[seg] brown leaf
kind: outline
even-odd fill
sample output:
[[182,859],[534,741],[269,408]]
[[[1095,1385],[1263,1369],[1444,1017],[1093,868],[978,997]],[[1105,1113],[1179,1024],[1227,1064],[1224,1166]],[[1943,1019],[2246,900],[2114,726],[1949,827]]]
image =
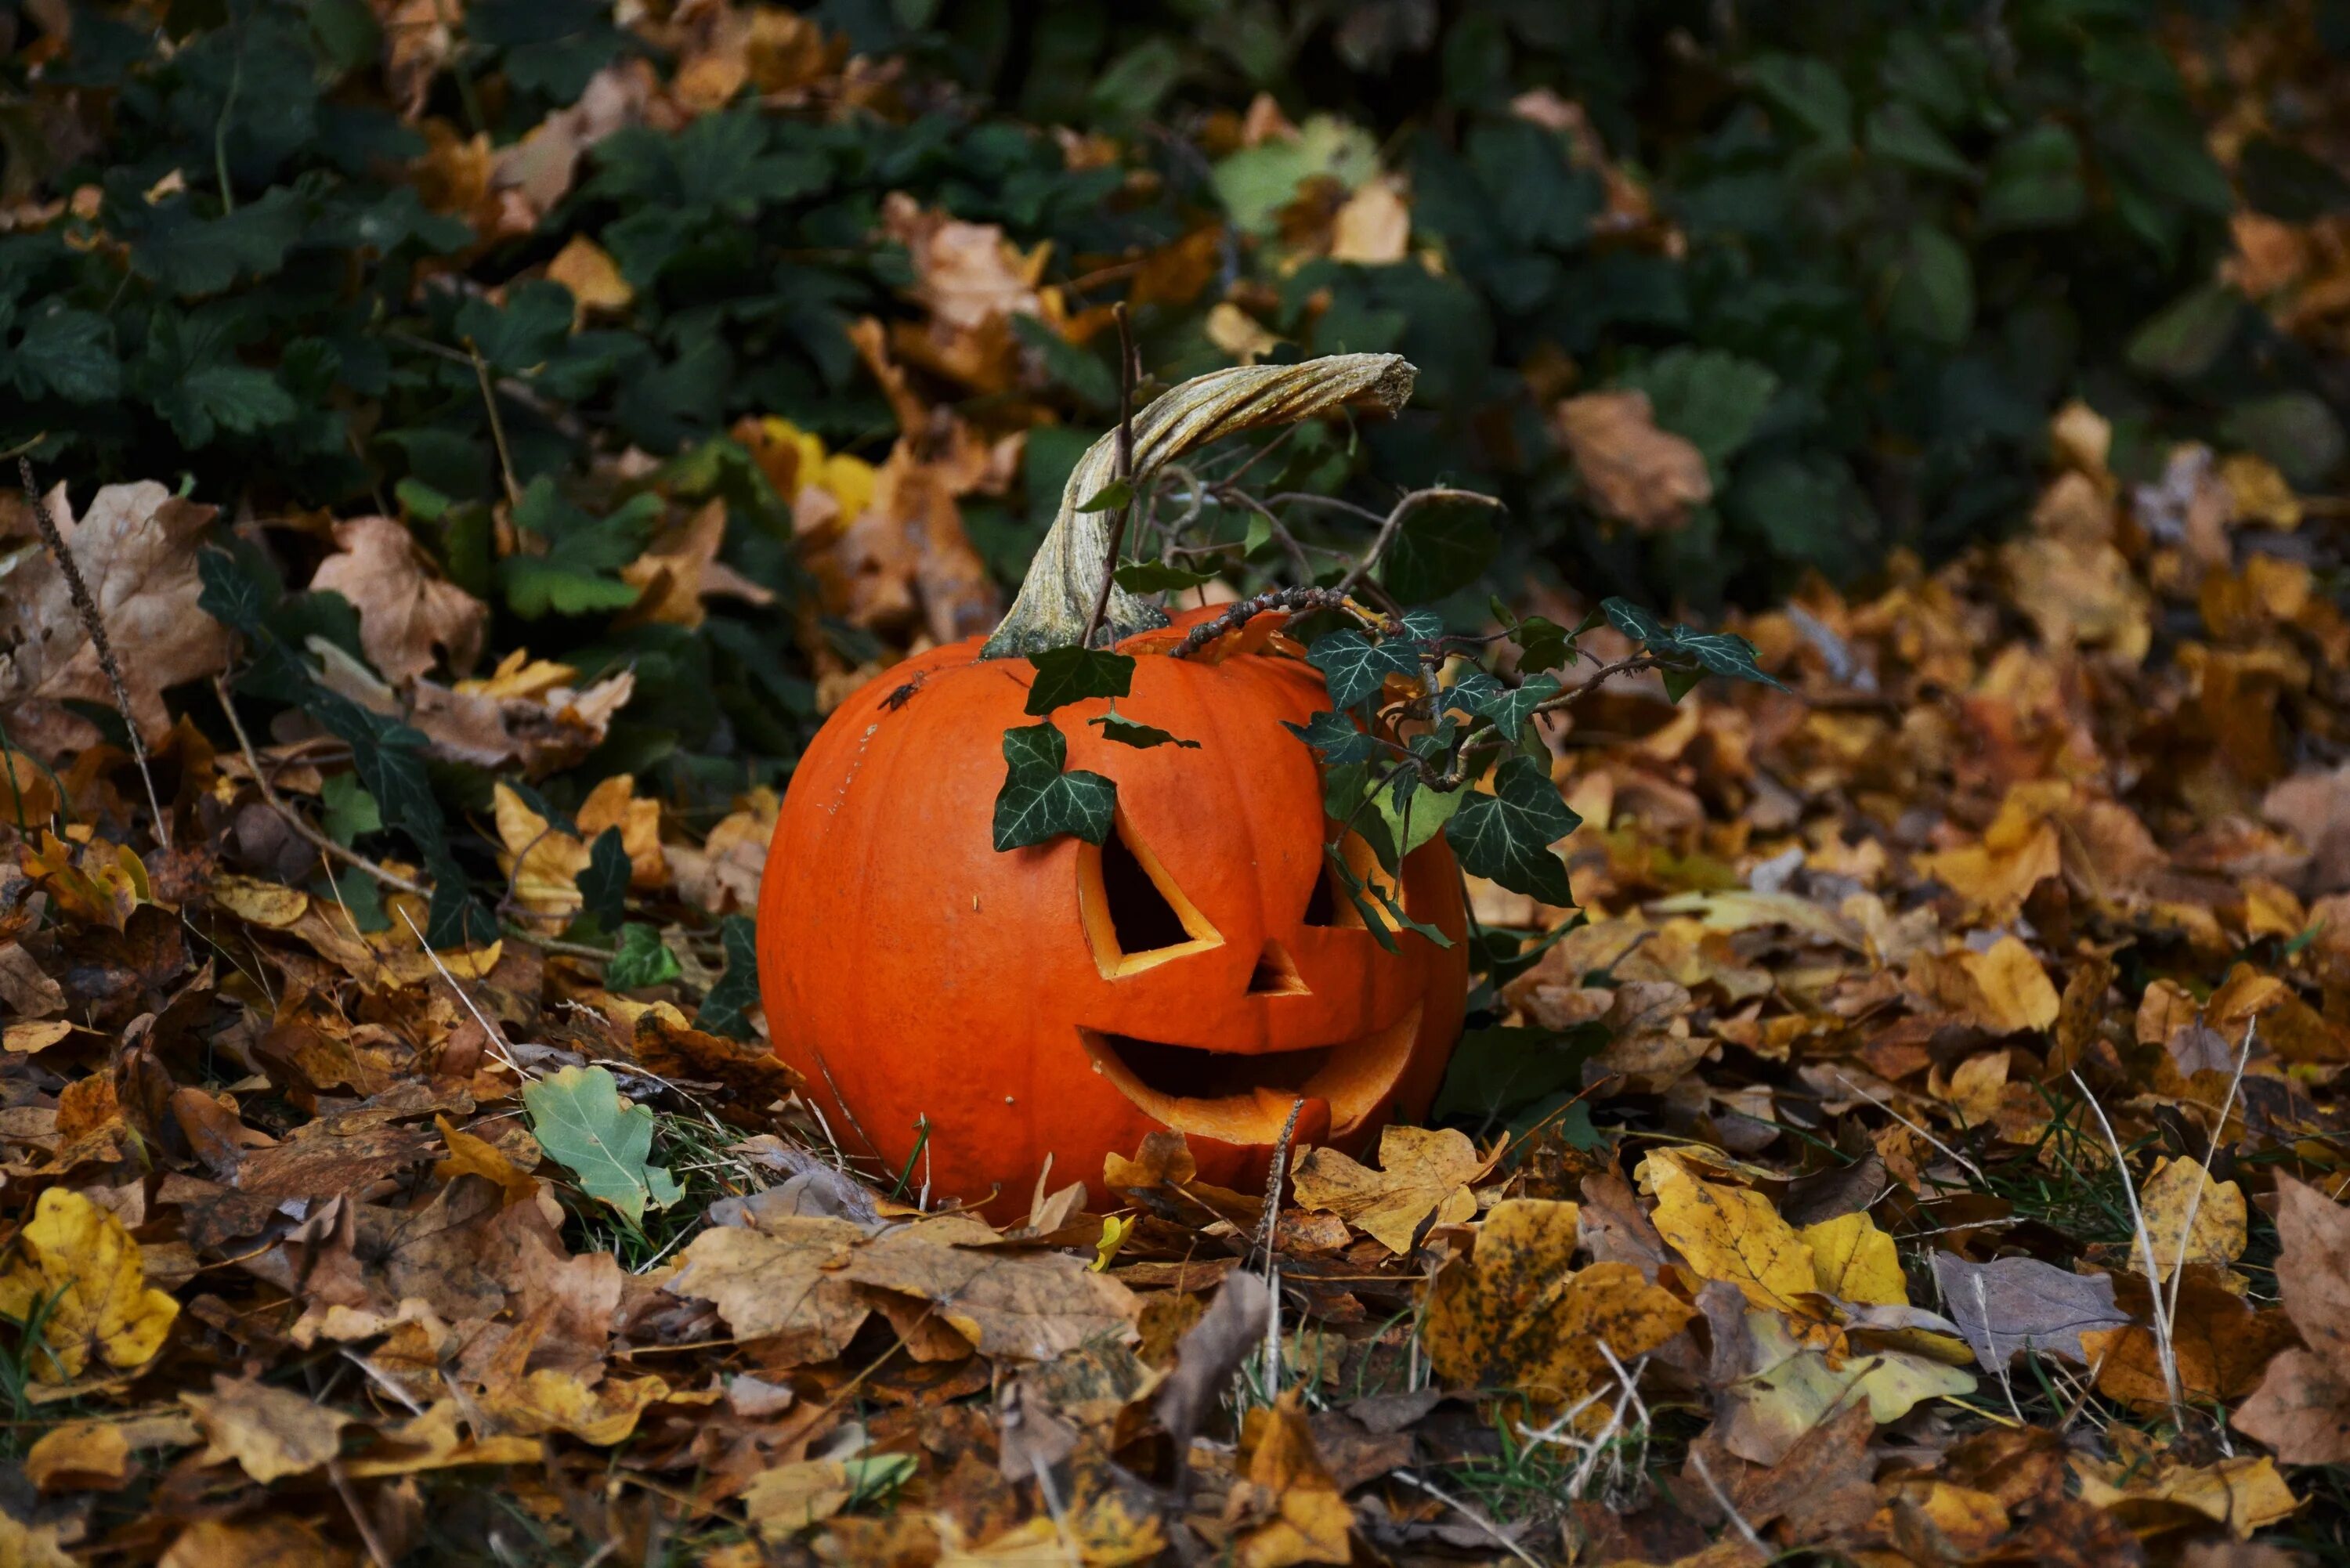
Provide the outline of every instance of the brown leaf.
[[794,1215],[758,1230],[733,1226],[712,1228],[696,1236],[681,1253],[682,1267],[665,1287],[671,1294],[710,1300],[739,1339],[773,1340],[776,1365],[792,1366],[828,1360],[839,1355],[870,1311],[849,1281],[836,1271],[866,1234],[861,1227],[840,1220]]
[[1482,1157],[1466,1135],[1455,1129],[1430,1129],[1391,1125],[1381,1133],[1378,1168],[1367,1168],[1330,1147],[1313,1147],[1297,1162],[1292,1186],[1299,1206],[1335,1213],[1399,1256],[1411,1251],[1417,1235],[1429,1224],[1455,1224],[1473,1217],[1477,1208],[1469,1185],[1482,1177],[1500,1157],[1501,1147]]
[[1227,1274],[1212,1303],[1183,1334],[1175,1347],[1177,1366],[1157,1395],[1155,1409],[1180,1452],[1185,1452],[1205,1415],[1216,1407],[1236,1368],[1263,1343],[1272,1311],[1272,1294],[1263,1280],[1244,1269]]
[[2350,1462],[2350,1208],[2331,1201],[2314,1188],[2282,1175],[2278,1179],[2277,1228],[2282,1251],[2276,1267],[2282,1303],[2308,1348],[2284,1351],[2271,1363],[2259,1388],[2233,1417],[2233,1425],[2265,1444],[2288,1463],[2331,1464]]
[[1687,439],[1657,427],[1648,394],[1638,389],[1589,392],[1560,403],[1556,414],[1559,433],[1598,510],[1644,533],[1677,529],[1686,523],[1690,510],[1711,500],[1713,488],[1702,453]]
[[212,1394],[181,1394],[208,1442],[201,1461],[213,1464],[234,1459],[250,1478],[264,1484],[318,1469],[339,1453],[341,1430],[352,1418],[317,1404],[303,1395],[251,1379],[215,1375]]
[[[200,608],[195,543],[216,510],[176,497],[162,484],[149,481],[102,487],[78,521],[61,484],[47,499],[51,516],[79,566],[120,664],[134,719],[150,745],[160,743],[172,724],[161,696],[163,689],[224,670],[230,634]],[[16,748],[45,756],[88,746],[100,738],[97,728],[62,705],[73,700],[111,708],[114,693],[74,605],[62,571],[45,549],[35,545],[0,564],[0,715]]]
[[1284,1391],[1276,1407],[1251,1408],[1243,1417],[1239,1459],[1243,1478],[1227,1496],[1225,1520],[1243,1530],[1233,1558],[1245,1568],[1284,1568],[1302,1563],[1345,1563],[1351,1560],[1352,1513],[1315,1453],[1310,1428],[1295,1389]]
[[[2295,1330],[2282,1310],[2256,1310],[2224,1289],[2189,1276],[2180,1289],[2171,1342],[2183,1396],[2195,1402],[2234,1402],[2257,1387],[2271,1359],[2293,1343]],[[2084,1332],[2081,1344],[2092,1361],[2104,1357],[2097,1379],[2098,1390],[2147,1415],[2168,1410],[2168,1391],[2153,1330],[2135,1323],[2126,1327]],[[2142,1280],[2127,1275],[2118,1282],[2121,1302],[2143,1316],[2151,1313],[2151,1302]]]
[[328,1542],[312,1526],[296,1518],[279,1516],[233,1521],[200,1520],[182,1530],[159,1561],[156,1568],[350,1568],[356,1554]]
[[2311,857],[2302,891],[2314,897],[2350,891],[2350,764],[2326,771],[2307,769],[2272,785],[2261,805],[2263,816],[2291,831],[2308,850]]
[[333,527],[339,551],[319,564],[310,587],[340,593],[359,613],[361,646],[370,662],[389,680],[400,685],[432,671],[442,661],[458,674],[468,674],[482,650],[489,607],[459,587],[431,574],[428,561],[405,525],[384,516],[369,516],[339,521]]
[[2083,1346],[2083,1333],[2116,1328],[2131,1321],[2116,1304],[2114,1279],[2103,1274],[2077,1274],[2033,1259],[2012,1257],[1977,1265],[1945,1251],[1930,1253],[1932,1271],[1949,1314],[1985,1368],[1997,1372],[2019,1352],[2028,1349],[2089,1366],[2093,1357]]
[[988,1356],[1046,1362],[1102,1334],[1129,1338],[1140,1305],[1127,1288],[1065,1253],[993,1248],[994,1232],[974,1218],[949,1215],[889,1230],[856,1251],[841,1272],[859,1283],[929,1301],[940,1318]]

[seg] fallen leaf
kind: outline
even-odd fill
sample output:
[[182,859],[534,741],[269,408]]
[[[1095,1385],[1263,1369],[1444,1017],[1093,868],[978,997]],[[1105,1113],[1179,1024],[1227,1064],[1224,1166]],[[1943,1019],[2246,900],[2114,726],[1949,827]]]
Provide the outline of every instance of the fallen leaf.
[[1274,1407],[1252,1408],[1243,1415],[1238,1459],[1242,1476],[1226,1498],[1225,1521],[1241,1528],[1232,1560],[1243,1568],[1284,1568],[1302,1563],[1345,1563],[1352,1561],[1352,1511],[1319,1461],[1296,1389],[1284,1390]]
[[1140,1304],[1125,1286],[1066,1252],[997,1248],[993,1230],[968,1216],[947,1215],[886,1231],[857,1250],[842,1271],[844,1276],[864,1285],[927,1301],[937,1318],[989,1357],[1046,1362],[1101,1336],[1129,1340]]
[[1923,1357],[1894,1350],[1850,1354],[1836,1366],[1822,1352],[1797,1345],[1777,1313],[1750,1310],[1746,1316],[1757,1364],[1755,1371],[1723,1390],[1724,1413],[1715,1428],[1725,1449],[1752,1462],[1770,1466],[1780,1464],[1807,1433],[1856,1402],[1864,1402],[1877,1425],[1897,1420],[1926,1398],[1970,1394],[1977,1386],[1972,1376]]
[[546,266],[546,277],[566,286],[575,300],[575,329],[591,315],[623,312],[633,301],[634,292],[611,256],[585,234],[575,234]]
[[270,1386],[252,1377],[234,1378],[216,1374],[212,1394],[184,1393],[179,1398],[191,1411],[208,1445],[201,1459],[203,1463],[236,1462],[251,1479],[263,1484],[317,1469],[338,1455],[341,1431],[351,1419],[291,1390]]
[[2080,1480],[2082,1501],[2108,1510],[2125,1502],[2148,1501],[2180,1504],[2228,1527],[2240,1540],[2291,1516],[2299,1505],[2272,1459],[2265,1456],[2241,1456],[2201,1466],[2182,1463],[2158,1452],[2104,1462],[2078,1454],[2070,1461]]
[[66,1382],[78,1377],[93,1360],[126,1372],[146,1365],[159,1352],[181,1308],[172,1295],[146,1285],[140,1244],[130,1236],[118,1218],[71,1189],[53,1187],[40,1192],[32,1219],[16,1236],[16,1255],[0,1282],[0,1312],[24,1324],[41,1309],[42,1355],[26,1355],[26,1373],[43,1382]]
[[1931,1267],[1947,1311],[1985,1368],[1997,1372],[2022,1350],[2059,1356],[2085,1367],[2093,1358],[2081,1339],[2085,1333],[2114,1329],[2129,1323],[2129,1315],[2116,1307],[2113,1278],[2101,1274],[2077,1274],[2033,1259],[2012,1257],[1977,1265],[1946,1251],[1930,1253]]
[[1389,1125],[1381,1135],[1378,1168],[1368,1168],[1333,1148],[1321,1147],[1310,1149],[1295,1166],[1292,1188],[1300,1207],[1334,1213],[1399,1256],[1409,1251],[1425,1226],[1460,1223],[1476,1214],[1476,1201],[1469,1187],[1492,1168],[1502,1150],[1482,1158],[1469,1137],[1456,1129],[1432,1129]]
[[[129,691],[131,713],[149,745],[159,744],[172,725],[161,691],[224,670],[229,647],[228,630],[200,609],[195,545],[217,510],[177,497],[161,483],[145,481],[100,488],[77,521],[61,483],[45,503],[95,602]],[[0,556],[0,714],[15,748],[43,757],[86,747],[101,738],[96,726],[64,705],[76,701],[112,708],[114,691],[73,603],[63,572],[47,549],[36,544]]]
[[832,1359],[841,1352],[869,1314],[870,1306],[838,1269],[865,1235],[864,1228],[842,1220],[794,1214],[755,1230],[740,1226],[714,1226],[695,1236],[683,1251],[681,1268],[665,1287],[671,1294],[711,1301],[738,1339],[772,1341],[778,1365],[803,1365]]
[[314,1527],[297,1518],[280,1516],[235,1521],[199,1520],[179,1533],[158,1561],[157,1568],[348,1568],[354,1558],[328,1542]]
[[1226,1275],[1212,1303],[1181,1335],[1175,1347],[1176,1366],[1155,1397],[1155,1411],[1180,1449],[1185,1449],[1207,1413],[1215,1408],[1240,1364],[1262,1346],[1273,1308],[1271,1291],[1261,1278],[1246,1270],[1236,1270]]
[[2195,1159],[2158,1159],[2140,1192],[2140,1203],[2147,1233],[2153,1243],[2159,1280],[2167,1282],[2184,1262],[2226,1267],[2241,1255],[2247,1241],[2245,1197],[2236,1182],[2215,1182]]
[[1433,1367],[1451,1387],[1518,1390],[1548,1405],[1570,1405],[1615,1378],[1601,1345],[1624,1366],[1663,1345],[1693,1316],[1685,1304],[1626,1262],[1601,1262],[1575,1272],[1570,1262],[1578,1241],[1577,1205],[1550,1200],[1505,1199],[1496,1204],[1480,1226],[1473,1255],[1451,1261],[1439,1273],[1429,1298],[1422,1337]]
[[1652,1218],[1659,1233],[1699,1278],[1721,1281],[1737,1286],[1752,1304],[1791,1313],[1802,1311],[1795,1298],[1818,1288],[1818,1277],[1809,1247],[1762,1196],[1748,1189],[1703,1181],[1689,1175],[1679,1163],[1651,1156],[1644,1167],[1655,1188],[1657,1202]]
[[1845,1302],[1894,1304],[1908,1303],[1906,1283],[1892,1237],[1877,1227],[1865,1210],[1804,1228],[1798,1236],[1811,1252],[1817,1290]]
[[322,560],[312,577],[312,590],[339,592],[359,612],[361,648],[377,670],[394,684],[404,684],[443,664],[459,675],[468,673],[482,652],[490,608],[462,588],[433,575],[415,538],[401,523],[380,515],[341,520],[333,526],[339,552]]
[[2307,1348],[2283,1350],[2269,1365],[2260,1386],[2233,1417],[2231,1424],[2276,1451],[2288,1464],[2350,1464],[2350,1208],[2329,1200],[2316,1189],[2282,1175],[2277,1179],[2277,1227],[2282,1251],[2276,1268],[2282,1303]]
[[1712,486],[1704,457],[1692,441],[1657,427],[1648,393],[1638,389],[1587,392],[1561,403],[1555,412],[1559,433],[1598,510],[1645,533],[1676,529],[1685,524],[1691,509],[1711,500]]
[[63,1424],[42,1435],[23,1456],[24,1473],[36,1488],[45,1492],[112,1490],[125,1485],[135,1472],[131,1446],[118,1423],[88,1420]]
[[884,1494],[912,1475],[916,1462],[910,1455],[887,1454],[853,1459],[805,1460],[775,1467],[752,1478],[741,1496],[747,1517],[764,1541],[780,1542],[832,1515],[859,1498]]
[[[2182,1395],[2196,1403],[2233,1403],[2260,1385],[2270,1360],[2293,1344],[2295,1331],[2283,1311],[2254,1309],[2229,1291],[2189,1275],[2180,1287],[2170,1340]],[[2096,1385],[2100,1392],[2146,1414],[2168,1413],[2168,1397],[2158,1342],[2151,1329],[2136,1321],[2127,1326],[2083,1333],[2082,1345],[2093,1361],[2101,1361]],[[2144,1318],[2153,1307],[2142,1281],[2126,1276],[2122,1282],[2122,1303]]]
[[2004,935],[1983,952],[1968,952],[1960,961],[1974,985],[1977,1018],[1991,1033],[1999,1034],[2046,1030],[2056,1022],[2061,1001],[2043,967],[2019,939]]
[[545,1151],[573,1173],[584,1191],[609,1205],[633,1226],[639,1225],[647,1204],[664,1209],[682,1197],[682,1189],[667,1168],[648,1163],[655,1125],[651,1107],[629,1102],[619,1093],[618,1082],[605,1067],[567,1067],[525,1085],[522,1092],[534,1135]]

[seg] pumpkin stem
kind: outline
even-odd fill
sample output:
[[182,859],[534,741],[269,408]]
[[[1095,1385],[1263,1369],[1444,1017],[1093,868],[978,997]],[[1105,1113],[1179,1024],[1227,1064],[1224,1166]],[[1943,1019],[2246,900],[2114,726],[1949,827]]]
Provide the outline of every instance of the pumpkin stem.
[[[1195,378],[1162,394],[1133,418],[1130,483],[1139,496],[1156,470],[1210,441],[1251,430],[1298,422],[1341,405],[1367,407],[1391,413],[1408,400],[1417,370],[1409,362],[1393,354],[1347,354],[1289,364],[1234,368]],[[1117,466],[1118,431],[1112,431],[1089,446],[1068,477],[1055,521],[1040,545],[1013,606],[982,650],[983,659],[1025,655],[1079,643],[1111,563],[1107,558],[1111,512],[1081,513],[1078,508],[1111,483]],[[1163,610],[1113,585],[1097,642],[1110,643],[1169,624]]]

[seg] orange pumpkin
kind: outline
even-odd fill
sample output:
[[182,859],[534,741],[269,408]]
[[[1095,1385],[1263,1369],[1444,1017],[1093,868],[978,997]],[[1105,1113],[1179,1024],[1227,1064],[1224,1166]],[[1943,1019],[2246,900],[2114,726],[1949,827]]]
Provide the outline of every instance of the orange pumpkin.
[[[1100,1200],[1102,1159],[1165,1127],[1186,1135],[1204,1179],[1229,1186],[1260,1182],[1292,1106],[1303,1100],[1295,1141],[1357,1148],[1391,1117],[1423,1114],[1460,1033],[1467,981],[1461,880],[1440,836],[1406,859],[1398,897],[1409,915],[1446,933],[1451,949],[1405,930],[1388,952],[1326,869],[1327,822],[1315,753],[1284,727],[1329,706],[1321,678],[1297,658],[1225,649],[1263,645],[1263,624],[1182,659],[1170,652],[1201,611],[1121,640],[1136,665],[1118,715],[1199,743],[1138,749],[1103,737],[1101,698],[1061,707],[1051,717],[1068,742],[1067,767],[1107,774],[1118,786],[1114,831],[1099,847],[1066,835],[1034,847],[997,852],[990,832],[1007,729],[1036,722],[1023,708],[1037,670],[1024,658],[984,658],[979,639],[919,655],[869,683],[833,713],[795,770],[770,848],[757,922],[762,995],[778,1054],[798,1070],[843,1150],[930,1182],[932,1194],[1023,1210],[1049,1155],[1058,1179],[1084,1178]],[[1137,419],[1137,466],[1222,431],[1198,423],[1144,451],[1154,417],[1183,387]],[[1334,390],[1276,408],[1273,419],[1366,394],[1340,377]],[[1357,875],[1384,880],[1367,847],[1350,836],[1340,847]],[[1072,477],[1062,524],[1098,480],[1088,462]],[[1110,618],[1113,626],[1165,618],[1132,600]],[[1058,584],[1060,603],[1091,605],[1081,585]],[[1373,400],[1399,400],[1390,368]]]

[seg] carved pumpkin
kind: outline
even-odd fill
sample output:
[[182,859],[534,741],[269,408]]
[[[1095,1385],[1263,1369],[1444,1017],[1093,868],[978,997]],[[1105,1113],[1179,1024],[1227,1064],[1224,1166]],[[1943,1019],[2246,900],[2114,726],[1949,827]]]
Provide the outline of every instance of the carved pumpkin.
[[[1199,743],[1137,749],[1103,737],[1101,698],[1061,707],[1051,717],[1068,742],[1067,767],[1104,774],[1118,785],[1114,830],[1098,847],[1066,835],[1032,848],[996,851],[990,830],[1008,728],[1036,722],[1023,708],[1037,670],[1024,658],[989,658],[978,639],[914,657],[857,692],[830,717],[795,771],[771,846],[758,916],[760,971],[770,1031],[845,1151],[930,1181],[932,1194],[1023,1209],[1049,1154],[1058,1179],[1086,1179],[1099,1199],[1102,1160],[1164,1127],[1186,1134],[1204,1179],[1230,1185],[1259,1180],[1294,1105],[1302,1100],[1295,1141],[1357,1147],[1389,1118],[1423,1113],[1460,1032],[1467,979],[1460,878],[1440,836],[1407,859],[1399,895],[1405,910],[1453,940],[1449,950],[1406,930],[1388,953],[1326,870],[1325,818],[1315,754],[1284,727],[1329,706],[1320,676],[1296,658],[1253,651],[1170,656],[1197,610],[1174,626],[1142,602],[1116,594],[1108,620],[1137,665],[1118,714]],[[1135,421],[1136,472],[1211,436],[1356,399],[1399,403],[1409,369],[1385,356],[1267,369],[1295,380],[1222,420],[1176,424],[1202,395],[1196,381],[1160,399]],[[1107,441],[1072,474],[1060,524],[1045,546],[1012,616],[986,647],[1074,645],[1095,592],[1049,576],[1055,553],[1098,576],[1107,545],[1099,521],[1074,510],[1107,479]],[[1367,846],[1351,837],[1339,847],[1358,877],[1383,879]],[[1221,639],[1224,649],[1263,644],[1263,623]]]

